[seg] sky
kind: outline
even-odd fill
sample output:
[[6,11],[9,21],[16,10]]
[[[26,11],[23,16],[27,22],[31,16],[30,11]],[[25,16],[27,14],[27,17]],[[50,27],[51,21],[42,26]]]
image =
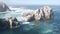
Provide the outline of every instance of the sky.
[[2,0],[3,2],[9,5],[60,5],[60,0]]

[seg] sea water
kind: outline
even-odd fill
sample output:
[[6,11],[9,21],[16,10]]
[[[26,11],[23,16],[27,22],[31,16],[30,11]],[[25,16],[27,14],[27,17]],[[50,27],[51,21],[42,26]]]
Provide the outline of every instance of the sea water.
[[[53,15],[54,17],[52,19],[48,20],[39,21],[27,22],[22,22],[20,27],[15,29],[12,29],[0,30],[0,34],[60,34],[60,6],[49,6],[51,7],[53,11]],[[9,11],[2,13],[0,13],[0,19],[3,18],[1,19],[12,16],[17,18],[19,22],[20,21],[24,21],[20,18],[22,13],[35,10],[36,9],[43,7],[44,6],[34,5],[29,6],[31,5],[29,5],[25,6],[27,5],[23,6],[15,6],[14,8],[10,8],[10,9],[14,9],[13,10],[9,12]]]

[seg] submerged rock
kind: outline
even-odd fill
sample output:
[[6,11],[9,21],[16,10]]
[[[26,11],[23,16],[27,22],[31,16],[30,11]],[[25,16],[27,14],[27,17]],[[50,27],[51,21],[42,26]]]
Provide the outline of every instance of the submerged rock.
[[6,12],[4,11],[11,10],[9,8],[5,3],[1,2],[0,3],[0,12]]

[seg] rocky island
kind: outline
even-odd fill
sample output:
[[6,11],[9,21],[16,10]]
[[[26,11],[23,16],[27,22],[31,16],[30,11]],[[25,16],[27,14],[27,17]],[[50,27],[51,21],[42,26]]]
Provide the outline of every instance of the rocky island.
[[49,6],[45,6],[42,8],[38,9],[31,12],[29,12],[23,13],[22,18],[23,19],[25,20],[23,21],[29,21],[27,22],[35,20],[38,21],[42,19],[50,19],[51,18],[53,13],[52,12],[52,8],[49,7]]

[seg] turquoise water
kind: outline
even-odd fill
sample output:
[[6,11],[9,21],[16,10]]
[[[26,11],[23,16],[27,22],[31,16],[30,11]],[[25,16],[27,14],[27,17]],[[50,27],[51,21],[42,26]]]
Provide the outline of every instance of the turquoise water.
[[[53,10],[54,15],[53,13],[53,16],[55,17],[49,20],[37,21],[30,22],[30,24],[20,24],[22,25],[18,28],[14,29],[7,29],[3,31],[4,30],[0,30],[0,34],[60,34],[60,6],[51,6],[51,7]],[[4,18],[4,16],[11,16],[9,15],[15,16],[19,16],[20,14],[21,13],[11,12],[9,13],[2,13],[4,14],[0,13],[0,18]],[[27,10],[28,9],[33,9],[34,10],[42,6],[24,6]],[[22,7],[23,7],[23,6],[22,6]]]

